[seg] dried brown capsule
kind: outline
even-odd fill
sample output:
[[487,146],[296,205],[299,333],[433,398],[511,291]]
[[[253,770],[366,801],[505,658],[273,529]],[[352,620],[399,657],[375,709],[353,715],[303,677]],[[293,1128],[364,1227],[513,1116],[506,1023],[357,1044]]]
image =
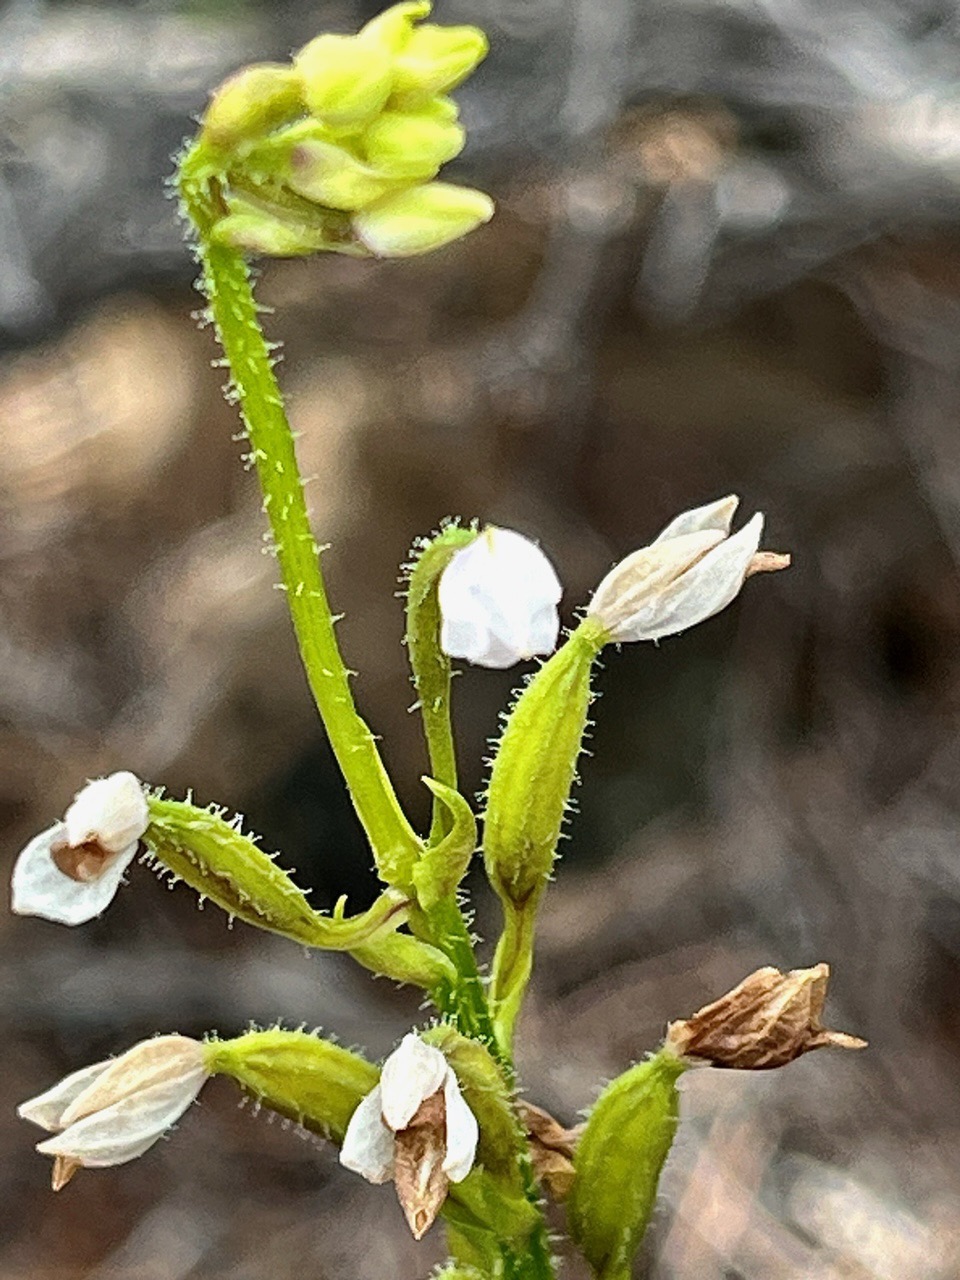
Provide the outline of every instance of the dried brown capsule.
[[727,994],[697,1011],[691,1018],[669,1024],[664,1047],[679,1057],[699,1060],[716,1067],[753,1070],[770,1069],[783,1066],[810,1050],[830,1046],[853,1049],[864,1048],[867,1042],[855,1036],[823,1028],[821,1020],[830,968],[823,962],[811,968],[794,970],[785,974],[770,966],[758,969]]

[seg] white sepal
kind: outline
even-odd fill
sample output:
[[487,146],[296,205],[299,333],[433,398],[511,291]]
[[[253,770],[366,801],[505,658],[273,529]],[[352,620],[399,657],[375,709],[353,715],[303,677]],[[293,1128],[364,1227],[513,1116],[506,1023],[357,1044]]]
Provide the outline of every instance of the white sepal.
[[62,823],[57,823],[30,841],[18,857],[12,877],[12,909],[15,914],[40,916],[52,921],[73,926],[83,923],[97,916],[110,904],[138,847],[136,841],[110,861],[98,877],[83,881],[73,879],[60,871],[53,860],[52,853],[54,845],[66,842],[66,826]]
[[654,542],[658,543],[683,534],[711,529],[720,531],[725,535],[729,534],[733,518],[739,503],[739,498],[736,494],[728,496],[682,513],[673,519],[658,535]]
[[672,583],[633,620],[632,627],[633,633],[624,639],[654,640],[683,631],[715,615],[732,602],[741,589],[751,561],[758,551],[763,525],[763,516],[758,512],[738,533],[726,539],[710,551],[680,578]]
[[381,1111],[381,1087],[379,1083],[359,1104],[351,1117],[347,1127],[340,1153],[340,1164],[376,1185],[391,1180],[394,1170],[394,1133],[384,1122]]
[[178,1120],[195,1099],[207,1076],[201,1067],[190,1074],[147,1087],[109,1106],[86,1115],[51,1138],[37,1144],[37,1150],[44,1154],[67,1157],[86,1167],[103,1167],[126,1162],[142,1154]]
[[113,1059],[108,1059],[81,1069],[69,1075],[45,1092],[17,1106],[17,1115],[51,1132],[59,1131],[63,1126],[61,1122],[63,1114],[73,1101],[81,1094],[110,1066]]
[[89,783],[79,792],[64,816],[68,842],[72,848],[92,840],[111,853],[120,854],[138,841],[148,826],[149,817],[146,799],[139,779],[130,771],[120,771]]
[[559,631],[558,604],[563,591],[550,561],[534,543],[516,532],[490,526],[472,543],[456,552],[441,576],[438,591],[441,618],[441,648],[447,655],[491,668],[504,668],[538,654],[548,654],[555,648]]
[[459,1183],[468,1175],[474,1163],[479,1135],[477,1120],[464,1098],[453,1070],[448,1067],[444,1081],[444,1090],[446,1125],[446,1153],[442,1167],[451,1183]]
[[380,1086],[382,1092],[381,1109],[385,1123],[395,1132],[406,1128],[423,1102],[441,1088],[448,1068],[446,1060],[439,1050],[426,1044],[415,1033],[407,1033],[399,1046],[386,1060],[382,1070]]

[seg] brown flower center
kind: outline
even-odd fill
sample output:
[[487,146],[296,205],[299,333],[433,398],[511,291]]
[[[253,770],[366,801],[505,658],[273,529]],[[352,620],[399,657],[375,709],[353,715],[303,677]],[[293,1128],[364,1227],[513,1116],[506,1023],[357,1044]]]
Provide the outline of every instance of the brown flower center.
[[52,846],[51,857],[58,870],[67,877],[79,883],[85,883],[98,879],[115,859],[116,854],[106,849],[96,841],[92,840],[73,847],[65,840]]

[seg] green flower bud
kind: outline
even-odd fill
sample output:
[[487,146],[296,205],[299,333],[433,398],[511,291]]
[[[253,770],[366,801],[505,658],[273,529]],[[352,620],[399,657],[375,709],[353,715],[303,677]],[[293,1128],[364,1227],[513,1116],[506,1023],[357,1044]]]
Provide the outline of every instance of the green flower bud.
[[575,1177],[567,1208],[570,1233],[600,1280],[630,1280],[632,1259],[641,1241],[654,1204],[660,1173],[674,1138],[678,1117],[678,1094],[675,1083],[685,1067],[672,1055],[661,1052],[621,1075],[605,1088],[591,1113],[574,1155]]
[[396,56],[394,66],[393,92],[397,94],[428,94],[446,93],[464,80],[486,56],[489,46],[486,36],[480,29],[472,26],[441,26],[433,24],[424,24],[413,29],[406,43]]
[[423,181],[433,177],[442,165],[459,154],[465,144],[466,134],[464,128],[454,120],[444,119],[442,114],[431,108],[426,110],[405,112],[385,111],[372,122],[363,135],[362,146],[369,165],[392,177]]
[[275,128],[296,117],[303,110],[302,79],[293,68],[279,64],[264,63],[251,65],[242,69],[223,83],[213,94],[202,121],[201,136],[204,142],[219,150],[233,149],[245,143],[256,141]]
[[480,191],[437,182],[409,188],[388,196],[357,214],[353,220],[354,234],[373,256],[385,258],[409,257],[429,252],[461,238],[489,219],[495,210],[491,198]]
[[290,150],[287,183],[294,192],[321,205],[338,210],[354,212],[364,209],[399,187],[395,176],[378,173],[365,165],[344,147],[326,141],[305,139]]
[[413,882],[419,904],[429,912],[444,899],[453,895],[467,871],[471,859],[477,848],[477,828],[475,818],[467,800],[455,790],[425,776],[422,780],[437,800],[446,808],[451,820],[450,830],[437,844],[426,848],[413,867]]
[[323,250],[333,250],[346,253],[354,252],[347,242],[337,241],[315,226],[246,206],[217,221],[210,238],[215,243],[246,254],[280,257],[304,256]]
[[366,943],[350,949],[350,953],[355,960],[369,970],[399,983],[409,984],[430,992],[441,987],[453,987],[457,981],[457,972],[451,961],[438,949],[408,934],[393,933],[381,935]]
[[294,65],[302,80],[304,97],[308,110],[326,124],[338,128],[362,127],[381,111],[392,89],[394,74],[393,60],[388,48],[380,42],[352,36],[324,34],[311,41],[295,55]]
[[359,33],[360,39],[385,45],[393,54],[400,52],[407,43],[417,21],[429,16],[432,6],[430,0],[409,0],[409,2],[395,4],[366,23]]
[[304,894],[272,858],[220,814],[186,803],[150,796],[148,802],[150,822],[141,839],[156,859],[174,874],[233,917],[312,947],[346,951],[375,941],[378,935],[391,932],[405,922],[409,901],[396,890],[386,890],[368,911],[354,918],[344,919],[341,903],[330,918],[311,909]]
[[350,1118],[359,1103],[376,1085],[380,1074],[378,1068],[355,1053],[306,1032],[273,1029],[251,1032],[228,1041],[212,1040],[204,1046],[206,1068],[210,1073],[232,1076],[246,1092],[268,1108],[331,1140],[341,1143]]

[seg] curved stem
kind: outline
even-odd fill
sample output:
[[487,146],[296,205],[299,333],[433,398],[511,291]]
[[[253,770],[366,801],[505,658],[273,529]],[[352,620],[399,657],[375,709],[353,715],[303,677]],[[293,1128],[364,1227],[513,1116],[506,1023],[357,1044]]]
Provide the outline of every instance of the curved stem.
[[200,144],[195,144],[180,162],[179,185],[183,211],[197,231],[197,254],[203,270],[202,284],[227,362],[250,442],[250,456],[257,471],[277,553],[283,585],[307,678],[356,810],[372,846],[380,874],[389,883],[408,887],[410,871],[421,844],[404,816],[382,762],[375,739],[355,708],[347,670],[340,653],[320,565],[320,549],[311,530],[291,431],[273,370],[269,347],[262,332],[246,263],[237,252],[213,242],[210,232],[223,212],[218,179]]
[[[455,553],[475,540],[478,535],[475,530],[451,526],[429,541],[420,551],[410,573],[406,610],[407,622],[405,639],[429,756],[431,776],[449,788],[457,788],[457,762],[451,722],[451,662],[440,646],[441,618],[438,597],[439,578]],[[429,842],[434,845],[448,833],[451,824],[448,809],[434,798]]]

